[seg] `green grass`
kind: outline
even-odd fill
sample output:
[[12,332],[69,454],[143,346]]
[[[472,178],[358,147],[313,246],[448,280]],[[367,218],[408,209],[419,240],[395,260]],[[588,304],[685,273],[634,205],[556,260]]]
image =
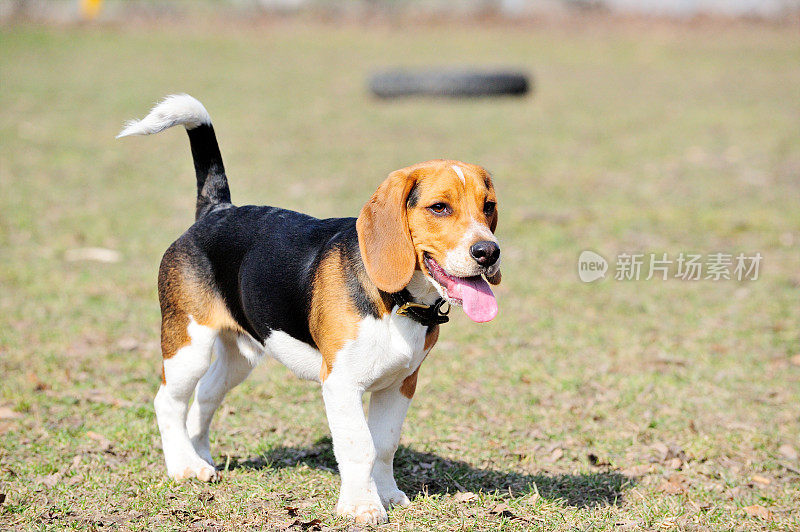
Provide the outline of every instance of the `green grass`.
[[[321,216],[354,215],[388,171],[422,160],[444,156],[479,163],[493,171],[500,202],[499,234],[504,254],[499,317],[482,326],[456,315],[425,363],[398,453],[398,480],[413,500],[411,508],[391,510],[387,529],[800,529],[800,463],[785,446],[800,452],[800,97],[800,50],[795,29],[756,26],[525,28],[462,26],[407,28],[307,25],[292,23],[239,30],[137,25],[127,29],[4,27],[0,36],[0,488],[0,528],[273,528],[320,519],[322,526],[344,529],[351,525],[332,516],[339,483],[319,391],[269,360],[228,397],[212,427],[212,452],[225,471],[221,484],[173,483],[166,478],[151,401],[159,382],[158,309],[154,278],[161,253],[193,220],[194,186],[188,143],[182,132],[114,141],[123,120],[142,116],[153,102],[167,93],[187,91],[202,100],[214,118],[236,203],[276,204]],[[383,65],[514,64],[534,72],[537,92],[532,98],[476,101],[374,101],[365,92],[365,75]],[[764,261],[758,281],[657,281],[580,283],[575,270],[579,252],[590,248],[611,259],[621,252],[763,253]],[[88,245],[116,249],[124,259],[114,264],[66,261],[66,251]]]

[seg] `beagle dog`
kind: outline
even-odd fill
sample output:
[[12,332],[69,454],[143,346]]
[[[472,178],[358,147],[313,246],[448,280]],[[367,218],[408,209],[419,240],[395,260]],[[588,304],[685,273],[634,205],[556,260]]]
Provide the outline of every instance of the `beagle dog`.
[[[490,175],[479,166],[451,160],[432,160],[391,172],[355,218],[320,219],[272,206],[233,206],[219,148],[208,112],[200,102],[187,94],[168,96],[142,120],[128,122],[118,137],[152,134],[182,124],[188,133],[197,179],[196,221],[164,254],[157,279],[161,312],[162,380],[154,402],[168,475],[175,479],[196,478],[207,482],[218,478],[209,445],[209,425],[226,392],[242,382],[261,359],[271,355],[301,378],[320,382],[342,484],[335,513],[366,523],[386,522],[386,509],[411,502],[397,486],[393,474],[393,459],[406,413],[415,390],[420,365],[437,340],[440,325],[448,320],[442,304],[459,305],[475,323],[494,319],[499,308],[488,283],[500,283],[500,249],[494,234],[498,219],[497,200]],[[362,407],[363,393],[371,392],[367,418]]]

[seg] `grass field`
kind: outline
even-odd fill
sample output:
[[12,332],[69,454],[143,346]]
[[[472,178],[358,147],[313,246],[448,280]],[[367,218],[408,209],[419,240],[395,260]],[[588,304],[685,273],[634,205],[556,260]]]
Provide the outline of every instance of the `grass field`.
[[[212,428],[212,451],[224,474],[221,484],[173,483],[166,476],[151,402],[161,377],[155,276],[162,251],[193,221],[194,179],[186,135],[174,130],[156,137],[113,140],[124,120],[142,116],[156,99],[177,91],[201,98],[213,116],[236,203],[275,204],[321,216],[354,215],[389,170],[441,156],[479,163],[493,171],[500,201],[499,235],[504,255],[499,317],[482,326],[456,315],[424,365],[397,457],[399,483],[414,505],[390,511],[386,530],[799,529],[800,525],[800,154],[800,49],[795,28],[741,25],[501,28],[475,25],[392,29],[285,23],[236,30],[228,24],[208,32],[188,25],[82,28],[4,27],[0,32],[0,528],[221,529],[350,527],[332,516],[339,482],[318,386],[297,380],[270,360],[227,398]],[[384,65],[456,64],[522,65],[536,75],[535,97],[486,101],[374,101],[365,92],[365,75]],[[620,253],[762,253],[758,281],[613,281],[613,277],[586,285],[577,278],[577,256],[588,248],[612,260]],[[122,254],[116,264],[69,260],[76,248],[107,247]]]

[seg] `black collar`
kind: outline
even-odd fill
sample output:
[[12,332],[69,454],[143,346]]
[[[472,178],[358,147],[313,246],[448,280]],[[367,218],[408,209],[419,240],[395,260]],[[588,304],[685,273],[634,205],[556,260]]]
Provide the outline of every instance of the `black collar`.
[[444,298],[440,298],[432,305],[427,305],[415,302],[408,290],[404,289],[399,292],[391,294],[392,300],[399,307],[396,314],[405,316],[429,328],[435,325],[443,324],[449,321],[448,313],[450,309],[448,308],[447,312],[442,312],[441,307],[445,302]]

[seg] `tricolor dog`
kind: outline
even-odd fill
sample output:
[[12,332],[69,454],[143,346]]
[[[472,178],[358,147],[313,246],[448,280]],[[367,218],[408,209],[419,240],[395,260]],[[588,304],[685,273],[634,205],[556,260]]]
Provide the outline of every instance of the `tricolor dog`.
[[[320,382],[342,484],[335,513],[368,523],[385,522],[389,506],[411,503],[393,479],[393,459],[406,413],[414,393],[420,365],[437,340],[440,324],[447,321],[442,304],[459,305],[475,323],[493,320],[499,308],[488,283],[500,283],[500,250],[494,232],[498,218],[496,195],[489,174],[479,166],[451,160],[428,161],[391,172],[355,218],[320,219],[272,206],[233,206],[217,141],[208,112],[200,102],[186,94],[169,96],[140,121],[130,121],[118,136],[153,134],[176,125],[186,126],[197,177],[196,222],[165,252],[159,269],[158,288],[162,316],[161,341],[163,360],[162,383],[154,401],[168,475],[175,479],[216,480],[217,474],[209,446],[209,425],[225,394],[244,380],[262,357],[272,356],[301,378]],[[363,393],[371,392],[367,418],[362,409]]]

